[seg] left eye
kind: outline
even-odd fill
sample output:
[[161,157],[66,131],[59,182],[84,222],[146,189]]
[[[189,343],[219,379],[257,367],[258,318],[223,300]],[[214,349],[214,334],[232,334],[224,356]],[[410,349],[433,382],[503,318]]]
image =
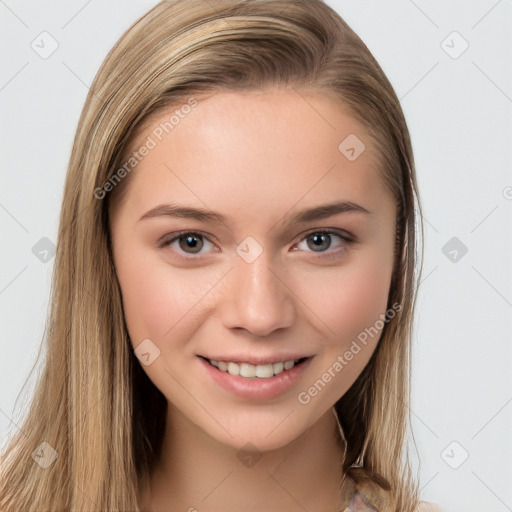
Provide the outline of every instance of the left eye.
[[[300,245],[305,243],[308,248],[313,248],[311,252],[318,253],[324,253],[332,246],[332,236],[336,237],[342,241],[338,245],[343,248],[344,244],[351,243],[351,239],[341,231],[329,229],[312,231],[308,234],[296,245],[300,248]],[[196,232],[181,232],[169,239],[165,239],[161,242],[160,247],[172,246],[176,241],[180,250],[189,255],[200,255],[200,251],[205,247],[205,243],[215,247],[213,243],[208,240],[203,234]],[[193,259],[198,259],[187,256],[184,258]]]
[[321,230],[317,231],[311,232],[302,239],[299,245],[305,243],[309,248],[313,248],[312,252],[321,253],[326,252],[326,250],[330,248],[332,244],[332,236],[336,237],[342,241],[339,246],[343,247],[344,243],[350,243],[351,241],[348,236],[336,230]]

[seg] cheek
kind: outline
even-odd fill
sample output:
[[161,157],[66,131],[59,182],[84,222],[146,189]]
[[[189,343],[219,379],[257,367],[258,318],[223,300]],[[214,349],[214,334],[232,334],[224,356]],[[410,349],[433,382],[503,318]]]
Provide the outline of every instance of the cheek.
[[[314,282],[308,283],[307,289],[308,303],[313,305],[313,310],[326,326],[322,330],[328,338],[327,343],[338,348],[348,347],[354,339],[368,328],[373,327],[379,318],[386,310],[392,271],[391,262],[385,261],[376,254],[372,253],[366,254],[361,253],[354,256],[350,263],[331,269],[321,278],[317,275]],[[374,334],[374,345],[377,341],[379,336]],[[369,343],[372,337],[368,338]]]
[[145,253],[132,246],[126,253],[129,257],[124,253],[116,258],[116,268],[123,299],[124,312],[129,334],[133,345],[137,346],[143,339],[148,338],[156,342],[161,339],[164,334],[172,328],[179,318],[185,314],[186,308],[186,293],[182,293],[182,298],[178,296],[177,290],[183,290],[182,283],[171,283],[162,268],[149,258]]
[[[131,254],[130,258],[119,257],[116,262],[117,272],[122,292],[124,311],[130,338],[134,347],[147,337],[153,341],[162,349],[169,344],[169,340],[176,340],[182,338],[188,322],[193,315],[194,307],[209,288],[197,275],[193,277],[185,272],[171,272],[170,266],[161,261],[156,261],[154,257],[142,251],[138,253],[135,248]],[[175,336],[178,331],[181,336]]]
[[[309,290],[316,290],[316,294],[309,292],[308,304],[314,304],[314,311],[323,322],[322,332],[327,336],[321,343],[322,355],[318,362],[316,369],[317,380],[312,381],[312,388],[304,390],[309,400],[327,385],[328,389],[317,403],[318,407],[326,403],[332,404],[344,395],[364,369],[376,347],[384,325],[380,316],[386,312],[391,275],[391,264],[383,263],[382,259],[371,255],[365,257],[361,254],[357,261],[334,269],[322,279],[316,279],[314,288],[310,282]],[[317,389],[315,382],[321,382]],[[304,399],[304,394],[298,400]]]
[[[144,338],[156,339],[163,328],[167,307],[172,312],[172,305],[166,300],[162,300],[163,288],[155,288],[155,269],[147,268],[134,258],[127,260],[120,258],[117,263],[117,271],[122,293],[124,313],[132,345],[137,346]],[[167,318],[169,325],[172,319],[170,314]]]

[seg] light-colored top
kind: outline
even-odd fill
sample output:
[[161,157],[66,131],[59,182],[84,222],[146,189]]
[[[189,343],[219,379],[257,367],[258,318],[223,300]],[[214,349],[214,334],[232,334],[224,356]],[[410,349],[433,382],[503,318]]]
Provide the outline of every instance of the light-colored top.
[[347,508],[342,512],[379,512],[377,508],[372,504],[368,496],[361,490],[356,490],[351,496]]
[[[368,496],[361,490],[357,490],[350,497],[348,506],[341,512],[379,512],[378,510],[370,500]],[[416,512],[444,512],[437,504],[428,502],[421,501],[417,507]]]

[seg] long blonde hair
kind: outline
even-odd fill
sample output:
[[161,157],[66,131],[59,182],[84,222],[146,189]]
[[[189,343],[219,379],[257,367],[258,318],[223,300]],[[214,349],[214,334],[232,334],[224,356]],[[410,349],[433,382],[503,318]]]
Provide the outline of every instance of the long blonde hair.
[[[121,168],[134,135],[153,115],[172,105],[185,104],[190,98],[219,91],[252,91],[275,85],[325,92],[340,99],[366,128],[380,157],[378,171],[397,200],[397,243],[396,260],[388,302],[402,307],[384,327],[378,346],[360,376],[334,407],[348,444],[343,469],[362,489],[368,489],[382,511],[412,512],[418,504],[418,490],[405,449],[409,415],[412,322],[417,290],[417,220],[423,234],[411,142],[399,100],[384,73],[363,42],[333,9],[320,0],[173,0],[160,2],[128,29],[108,54],[91,85],[79,122],[65,181],[45,343],[45,359],[32,401],[20,429],[2,450],[0,492],[1,512],[81,511],[140,511],[138,481],[145,481],[159,454],[167,405],[165,398],[146,376],[131,348],[124,319],[120,290],[112,257],[108,213],[109,201],[117,200],[129,179],[129,175],[101,200],[97,195]],[[36,462],[37,449],[58,457],[46,468]]]

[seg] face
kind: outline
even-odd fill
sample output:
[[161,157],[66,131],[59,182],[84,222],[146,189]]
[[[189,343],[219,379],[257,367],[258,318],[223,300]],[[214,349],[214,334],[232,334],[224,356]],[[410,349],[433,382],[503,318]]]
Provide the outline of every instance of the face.
[[367,133],[340,101],[320,93],[273,90],[262,93],[217,93],[176,117],[170,131],[169,119],[174,110],[159,113],[134,139],[132,151],[149,146],[131,173],[123,201],[112,208],[110,219],[114,257],[130,339],[144,371],[167,399],[174,418],[194,424],[207,436],[238,449],[250,442],[263,451],[282,447],[304,433],[341,398],[364,368],[375,348],[384,324],[394,258],[395,200],[374,167],[377,160]]

